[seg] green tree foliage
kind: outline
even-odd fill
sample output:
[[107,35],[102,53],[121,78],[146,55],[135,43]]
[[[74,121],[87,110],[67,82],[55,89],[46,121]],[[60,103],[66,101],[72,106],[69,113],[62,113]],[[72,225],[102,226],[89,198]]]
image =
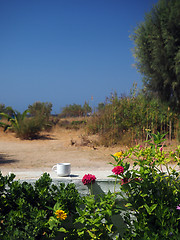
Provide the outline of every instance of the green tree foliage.
[[75,104],[69,104],[71,105],[66,105],[68,106],[64,107],[60,115],[62,117],[72,117],[83,116],[83,109],[81,105]]
[[28,106],[29,111],[32,116],[37,116],[35,117],[41,116],[41,117],[43,116],[46,120],[50,120],[49,119],[52,109],[52,103],[48,102],[38,102],[40,101],[36,102],[33,104]]
[[86,101],[83,106],[76,104],[68,105],[65,107],[63,109],[60,115],[62,117],[78,117],[87,115],[87,113],[92,112],[92,109]]
[[152,9],[150,13],[146,14],[144,22],[138,25],[132,36],[135,44],[134,53],[137,62],[136,66],[140,73],[142,73],[144,77],[143,81],[146,88],[149,93],[154,93],[163,101],[165,101],[177,111],[180,112],[180,0],[160,0]]

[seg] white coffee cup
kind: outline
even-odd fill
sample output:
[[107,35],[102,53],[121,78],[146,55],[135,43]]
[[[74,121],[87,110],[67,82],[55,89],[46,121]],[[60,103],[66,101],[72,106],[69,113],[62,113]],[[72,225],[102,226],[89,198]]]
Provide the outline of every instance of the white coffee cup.
[[71,171],[71,164],[69,163],[59,163],[55,165],[52,167],[52,170],[56,172],[58,176],[64,177],[65,176],[69,176]]

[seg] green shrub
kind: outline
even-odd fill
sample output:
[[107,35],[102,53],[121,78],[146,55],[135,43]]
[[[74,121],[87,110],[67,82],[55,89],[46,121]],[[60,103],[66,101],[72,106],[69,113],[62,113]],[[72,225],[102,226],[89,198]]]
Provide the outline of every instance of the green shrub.
[[36,102],[33,104],[28,106],[28,108],[31,118],[32,116],[35,120],[37,125],[39,120],[40,122],[41,120],[42,129],[47,131],[51,130],[51,129],[53,125],[53,121],[50,121],[50,119],[52,108],[52,103],[48,102]]
[[116,198],[115,194],[108,192],[109,193],[102,195],[98,195],[95,199],[95,195],[85,196],[82,200],[82,207],[77,209],[79,216],[76,217],[75,222],[75,226],[79,223],[78,227],[73,229],[73,233],[70,233],[70,235],[74,235],[75,239],[85,239],[89,240],[94,239],[105,239],[107,240],[114,239],[112,238],[119,235],[116,226],[113,224],[112,217],[117,211]]
[[43,126],[41,119],[33,118],[27,118],[25,119],[21,122],[20,123],[20,128],[16,130],[16,136],[22,139],[32,139],[37,138],[40,132],[41,130],[42,132]]
[[0,115],[8,121],[8,123],[0,122],[0,126],[4,128],[4,132],[5,131],[9,129],[16,133],[16,136],[22,139],[32,139],[37,138],[39,134],[42,130],[46,130],[51,128],[53,126],[46,119],[44,115],[39,115],[32,117],[27,116],[27,113],[29,113],[29,110],[25,110],[22,114],[20,112],[12,110],[12,115],[9,115],[5,113],[0,113]]
[[24,240],[29,239],[35,240],[36,239],[50,239],[51,232],[48,225],[49,218],[53,213],[53,209],[54,205],[58,202],[65,211],[71,214],[75,212],[76,208],[79,204],[79,196],[78,192],[75,188],[75,184],[69,184],[68,183],[66,187],[65,184],[61,183],[57,185],[52,184],[52,180],[46,172],[40,179],[36,181],[34,186],[29,183],[25,182],[21,183],[18,181],[14,181],[15,175],[12,174],[8,176],[3,177],[0,172],[0,239],[4,240],[7,239],[15,240],[20,239]]
[[[50,217],[49,222],[49,227],[52,231],[52,236],[55,237],[56,235],[54,233],[60,232],[64,239],[70,240],[71,239],[85,240],[98,239],[102,240],[106,239],[107,240],[114,239],[122,234],[118,232],[117,228],[113,222],[112,217],[114,214],[118,214],[121,208],[117,206],[116,200],[116,194],[109,191],[107,194],[103,194],[93,195],[92,191],[93,187],[92,186],[92,181],[88,186],[90,189],[90,194],[86,196],[81,197],[80,204],[76,209],[76,213],[70,218],[70,216],[64,215],[66,213],[60,209],[64,209],[60,204],[55,204],[54,209],[54,214]],[[57,220],[57,211],[61,211],[63,215],[61,219],[61,215]]]
[[52,103],[46,102],[37,102],[33,103],[34,104],[28,106],[28,109],[31,115],[31,116],[36,117],[43,116],[46,120],[47,121],[49,120],[52,109]]
[[69,104],[71,105],[66,105],[68,106],[64,107],[60,115],[58,116],[63,117],[76,117],[83,116],[83,112],[84,114],[82,106],[77,104]]
[[63,109],[60,115],[58,116],[63,117],[78,117],[87,116],[87,114],[92,112],[92,109],[86,101],[83,106],[82,106],[78,104],[72,104],[68,105],[65,107]]
[[152,133],[156,133],[159,131],[163,133],[168,132],[168,138],[171,139],[176,137],[176,132],[177,120],[178,116],[167,106],[163,104],[156,99],[151,99],[147,98],[141,93],[135,96],[134,94],[127,97],[125,96],[118,98],[116,93],[107,100],[105,106],[101,110],[94,114],[90,121],[88,121],[87,128],[89,133],[95,134],[98,133],[101,138],[101,144],[107,146],[119,143],[129,145],[129,146],[137,144],[137,141],[142,142],[146,139],[146,130],[150,129]]

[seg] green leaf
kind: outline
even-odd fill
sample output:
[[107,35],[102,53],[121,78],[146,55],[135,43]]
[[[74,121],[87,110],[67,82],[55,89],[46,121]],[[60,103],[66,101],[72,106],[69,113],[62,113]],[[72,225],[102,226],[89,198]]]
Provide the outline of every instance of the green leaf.
[[107,230],[110,232],[112,232],[113,224],[109,225],[106,225]]
[[146,203],[144,206],[146,209],[149,215],[151,215],[151,214],[155,209],[157,206],[157,204],[153,204],[150,208]]
[[56,228],[57,223],[57,219],[53,218],[55,217],[50,217],[49,222],[48,220],[50,230],[52,230],[55,226]]
[[142,193],[141,192],[140,196],[143,197],[143,198],[148,196],[148,194]]
[[94,234],[89,230],[86,231],[89,233],[90,237],[94,238],[92,239],[97,239],[95,234]]
[[67,233],[68,231],[63,227],[62,227],[57,231]]
[[124,206],[127,207],[132,207],[132,204],[130,203],[128,203]]

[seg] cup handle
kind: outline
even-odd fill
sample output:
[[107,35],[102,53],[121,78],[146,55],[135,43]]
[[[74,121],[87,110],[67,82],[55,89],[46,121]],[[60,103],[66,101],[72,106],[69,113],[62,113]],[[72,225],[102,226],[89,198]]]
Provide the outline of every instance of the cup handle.
[[[57,172],[57,165],[54,165],[52,168],[53,171]],[[56,168],[56,169],[55,170],[55,168]]]

